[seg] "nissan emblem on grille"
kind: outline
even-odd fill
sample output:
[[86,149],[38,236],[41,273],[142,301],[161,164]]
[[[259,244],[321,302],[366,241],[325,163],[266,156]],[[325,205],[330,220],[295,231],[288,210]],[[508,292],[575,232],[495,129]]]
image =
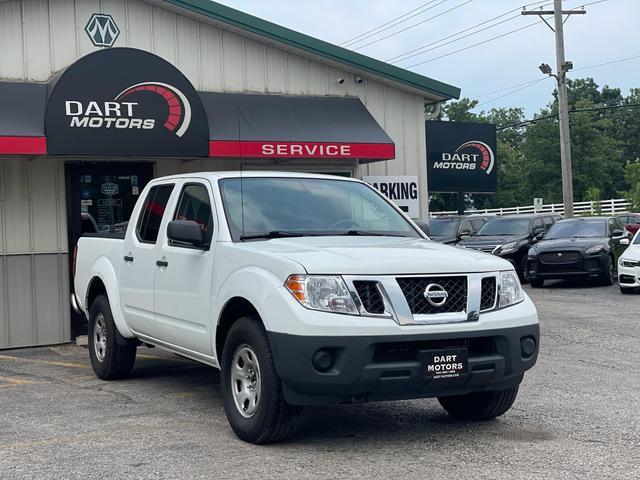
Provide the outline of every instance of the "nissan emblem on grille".
[[427,299],[428,303],[435,307],[440,307],[444,305],[447,301],[448,295],[447,291],[439,284],[431,283],[426,288],[424,292],[424,297]]

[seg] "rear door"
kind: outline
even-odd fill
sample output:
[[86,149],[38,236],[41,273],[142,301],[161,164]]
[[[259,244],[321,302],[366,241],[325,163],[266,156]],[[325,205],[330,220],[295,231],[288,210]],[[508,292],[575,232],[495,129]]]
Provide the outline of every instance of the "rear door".
[[[210,311],[212,294],[211,287],[215,249],[217,226],[215,211],[212,207],[212,191],[208,180],[189,180],[176,186],[181,189],[176,202],[172,202],[171,211],[163,224],[161,239],[156,252],[156,259],[163,266],[157,266],[154,273],[155,307],[158,339],[203,355],[212,356],[211,332],[212,322]],[[166,238],[167,223],[172,220],[191,220],[197,222],[203,231],[207,247],[200,249],[174,242]]]
[[122,310],[131,329],[138,333],[150,336],[155,336],[155,324],[153,284],[153,280],[156,267],[156,248],[163,216],[174,188],[174,184],[159,184],[151,187],[148,192],[143,203],[135,225],[130,225],[125,239],[122,262],[120,269],[120,293]]

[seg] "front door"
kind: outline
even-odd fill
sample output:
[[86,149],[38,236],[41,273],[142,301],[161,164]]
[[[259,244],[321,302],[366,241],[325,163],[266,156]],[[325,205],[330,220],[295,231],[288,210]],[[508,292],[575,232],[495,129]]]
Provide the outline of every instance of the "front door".
[[[75,162],[66,164],[67,199],[69,252],[73,252],[79,238],[86,233],[111,232],[124,232],[136,202],[145,185],[153,178],[153,164],[146,162],[135,163],[113,162]],[[72,332],[74,336],[86,334],[86,319],[72,311]]]
[[215,248],[215,242],[217,227],[211,200],[211,187],[207,180],[193,180],[175,186],[180,189],[180,194],[171,211],[167,212],[164,225],[172,220],[189,220],[198,223],[202,231],[206,246],[201,249],[171,241],[166,238],[164,226],[156,250],[158,264],[155,269],[154,282],[157,339],[179,346],[203,355],[212,356],[211,331],[215,323],[211,317],[212,277]]

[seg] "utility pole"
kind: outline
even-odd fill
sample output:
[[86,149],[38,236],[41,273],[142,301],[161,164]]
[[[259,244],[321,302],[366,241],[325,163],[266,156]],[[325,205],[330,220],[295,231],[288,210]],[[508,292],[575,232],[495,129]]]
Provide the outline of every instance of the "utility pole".
[[[564,35],[563,28],[565,20],[564,15],[568,17],[575,14],[586,14],[585,9],[562,11],[562,0],[554,0],[554,11],[537,10],[529,11],[523,10],[522,15],[538,15],[555,33],[556,55],[556,74],[553,74],[550,65],[543,63],[539,68],[545,74],[555,77],[557,81],[560,136],[560,145],[564,214],[565,219],[574,217],[573,208],[573,195],[571,149],[566,80],[566,73],[573,68],[572,62],[565,60],[564,41]],[[554,26],[550,25],[544,15],[554,15]]]

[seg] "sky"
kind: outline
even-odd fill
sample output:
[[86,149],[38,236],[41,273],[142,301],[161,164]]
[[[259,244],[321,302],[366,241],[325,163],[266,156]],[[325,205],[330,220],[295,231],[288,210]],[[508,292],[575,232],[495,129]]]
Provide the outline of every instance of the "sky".
[[[526,116],[531,116],[551,101],[555,80],[544,76],[537,67],[541,63],[548,63],[555,69],[555,48],[554,33],[536,16],[519,16],[521,5],[536,3],[529,10],[543,6],[552,10],[552,0],[537,2],[533,0],[380,0],[217,0],[226,5],[335,44],[340,44],[422,6],[415,17],[348,47],[353,49],[409,26],[425,21],[403,32],[357,50],[361,53],[385,61],[421,46],[433,43],[429,48],[438,47],[395,65],[462,88],[462,97],[479,98],[478,110],[488,110],[494,107],[524,107]],[[572,15],[565,24],[566,58],[574,63],[574,71],[570,73],[570,78],[593,77],[597,84],[621,88],[624,92],[640,85],[640,0],[563,0],[563,9],[570,10],[586,5],[587,15]],[[433,59],[533,23],[531,27],[439,59]],[[442,41],[446,37],[509,12],[510,13],[455,37]],[[508,21],[463,39],[458,38],[503,20]],[[598,67],[592,66],[634,56],[639,58]],[[430,59],[422,65],[410,65]],[[529,86],[521,84],[541,80]],[[455,40],[447,46],[442,43]]]

